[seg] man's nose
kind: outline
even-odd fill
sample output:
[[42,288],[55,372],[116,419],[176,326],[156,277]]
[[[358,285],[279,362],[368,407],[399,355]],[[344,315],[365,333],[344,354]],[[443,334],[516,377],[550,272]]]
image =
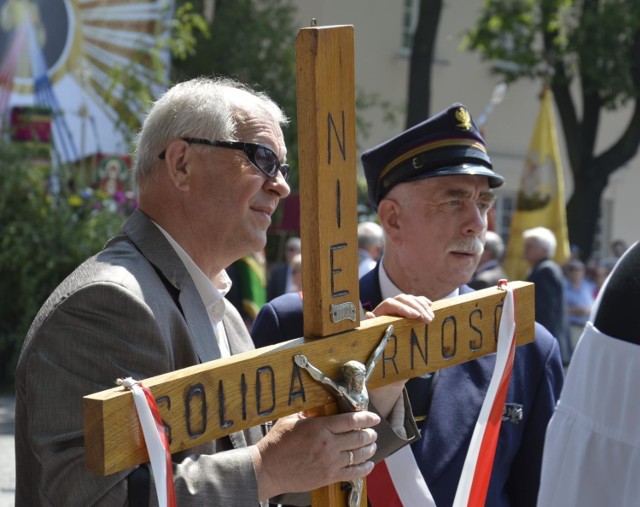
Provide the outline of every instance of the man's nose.
[[266,190],[276,192],[280,198],[286,198],[290,193],[290,188],[287,182],[279,170],[274,177],[267,178],[263,186]]

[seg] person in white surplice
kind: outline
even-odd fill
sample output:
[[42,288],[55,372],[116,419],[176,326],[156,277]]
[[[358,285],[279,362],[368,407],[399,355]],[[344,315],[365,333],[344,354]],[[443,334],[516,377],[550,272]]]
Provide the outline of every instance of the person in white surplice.
[[636,242],[619,261],[602,288],[573,356],[557,408],[549,424],[545,443],[538,506],[560,505],[564,506],[599,507],[605,505],[628,507],[640,505],[640,389],[640,321],[635,317],[640,299],[640,242]]

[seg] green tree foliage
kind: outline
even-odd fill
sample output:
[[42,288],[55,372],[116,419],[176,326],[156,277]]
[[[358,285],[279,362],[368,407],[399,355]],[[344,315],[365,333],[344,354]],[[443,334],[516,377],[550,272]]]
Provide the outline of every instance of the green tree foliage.
[[52,291],[72,270],[86,258],[100,250],[106,241],[117,233],[125,216],[131,209],[125,198],[120,202],[88,189],[77,195],[65,188],[54,198],[49,191],[48,176],[51,168],[29,163],[31,152],[21,147],[3,141],[0,145],[0,164],[2,171],[0,190],[0,386],[7,388],[11,385],[18,353],[30,325],[38,310]]
[[[597,222],[600,214],[601,197],[611,175],[635,156],[640,143],[640,3],[636,0],[485,0],[483,10],[476,27],[467,34],[467,45],[490,64],[493,72],[509,82],[521,79],[539,78],[551,86],[559,114],[574,183],[574,191],[567,204],[567,212],[570,242],[579,246],[585,259],[591,255]],[[608,146],[596,152],[596,141],[603,111],[623,109],[632,111],[621,135]]]

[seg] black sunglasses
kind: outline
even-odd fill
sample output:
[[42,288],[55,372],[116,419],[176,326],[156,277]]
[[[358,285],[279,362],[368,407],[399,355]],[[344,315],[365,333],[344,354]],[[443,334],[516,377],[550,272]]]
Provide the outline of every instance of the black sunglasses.
[[[290,168],[288,164],[281,164],[276,154],[269,148],[263,145],[259,144],[235,141],[228,141],[210,140],[198,138],[183,137],[182,140],[190,144],[200,144],[209,146],[240,150],[244,152],[253,165],[257,168],[265,175],[271,178],[275,177],[279,170],[286,182],[289,178]],[[159,159],[164,159],[166,154],[166,150],[159,154]]]

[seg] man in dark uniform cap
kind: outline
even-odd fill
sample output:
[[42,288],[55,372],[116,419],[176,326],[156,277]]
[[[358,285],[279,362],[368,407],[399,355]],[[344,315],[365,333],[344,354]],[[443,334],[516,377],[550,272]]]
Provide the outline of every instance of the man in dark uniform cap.
[[[472,291],[467,285],[479,262],[487,227],[487,214],[494,200],[493,189],[502,185],[505,179],[494,171],[483,140],[466,108],[460,104],[454,104],[444,111],[361,155],[371,204],[375,207],[385,235],[385,252],[377,267],[360,279],[360,297],[366,310],[384,299],[403,293],[425,296],[433,301]],[[557,340],[541,326],[535,325],[536,342],[517,348],[486,504],[492,506],[535,506],[538,492],[542,450],[547,423],[552,414],[563,383],[563,373]],[[446,369],[431,377],[412,379],[407,382],[415,418],[421,421],[422,439],[412,445],[413,454],[438,507],[452,505],[471,438],[495,363],[495,354]],[[302,335],[302,306],[298,294],[279,297],[263,308],[255,323],[252,334],[257,347]]]

